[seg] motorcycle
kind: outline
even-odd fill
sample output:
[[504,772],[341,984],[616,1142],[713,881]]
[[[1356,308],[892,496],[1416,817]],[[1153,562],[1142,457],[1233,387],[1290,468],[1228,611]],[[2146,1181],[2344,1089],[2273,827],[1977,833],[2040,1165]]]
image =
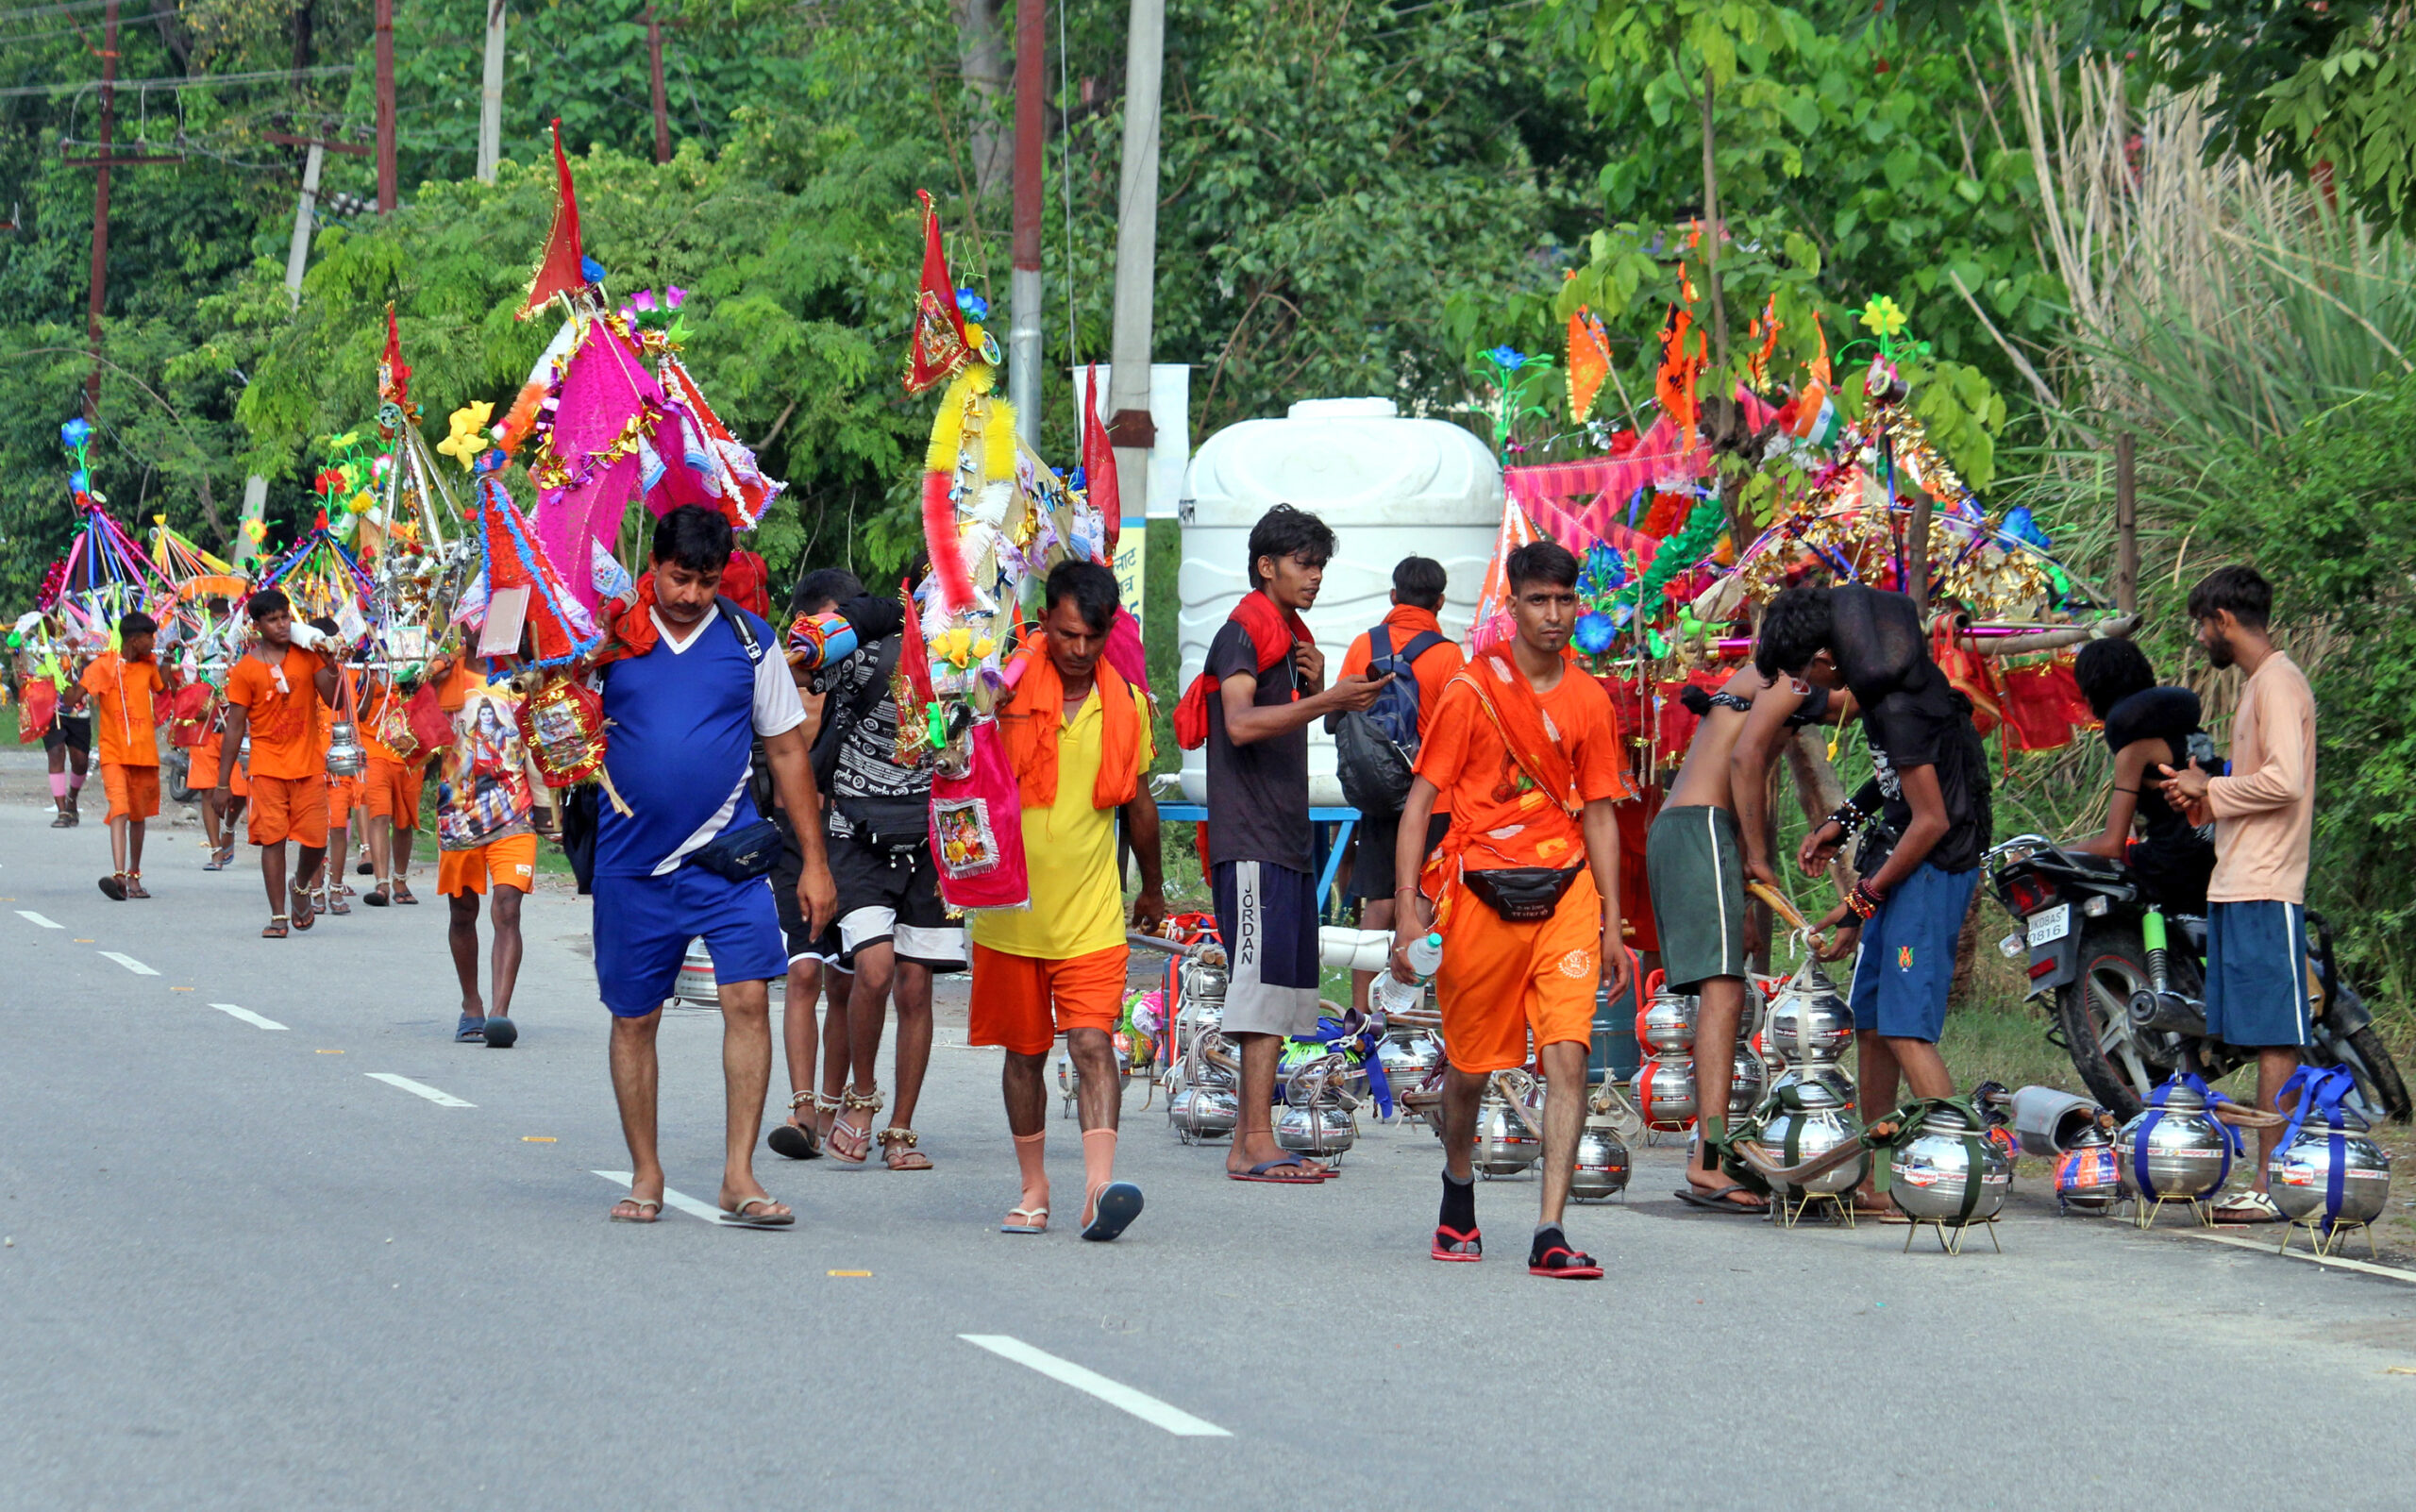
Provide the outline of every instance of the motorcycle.
[[[1997,845],[1984,858],[1993,894],[2022,927],[1999,942],[2008,959],[2026,959],[2030,999],[2051,995],[2055,1022],[2048,1038],[2066,1050],[2090,1093],[2121,1120],[2140,1113],[2153,1090],[2178,1069],[2197,1069],[2209,1083],[2255,1059],[2255,1050],[2231,1046],[2207,1035],[2203,997],[2206,922],[2202,916],[2167,913],[2149,899],[2126,863],[2064,848],[2043,835],[2024,834]],[[2307,985],[2313,1029],[2304,1058],[2317,1067],[2346,1067],[2355,1076],[2354,1106],[2367,1119],[2409,1118],[2410,1100],[2399,1070],[2372,1024],[2373,1013],[2335,968],[2329,927],[2310,910]]]

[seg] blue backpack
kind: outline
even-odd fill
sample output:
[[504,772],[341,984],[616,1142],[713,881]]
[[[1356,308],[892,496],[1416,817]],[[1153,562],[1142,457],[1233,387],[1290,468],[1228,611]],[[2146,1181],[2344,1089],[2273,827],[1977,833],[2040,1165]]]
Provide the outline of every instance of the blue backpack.
[[1388,817],[1400,814],[1411,785],[1418,745],[1420,690],[1412,669],[1417,660],[1446,639],[1434,631],[1420,631],[1397,654],[1393,651],[1388,625],[1371,629],[1368,675],[1396,674],[1367,710],[1344,714],[1336,727],[1337,774],[1347,801],[1367,817]]

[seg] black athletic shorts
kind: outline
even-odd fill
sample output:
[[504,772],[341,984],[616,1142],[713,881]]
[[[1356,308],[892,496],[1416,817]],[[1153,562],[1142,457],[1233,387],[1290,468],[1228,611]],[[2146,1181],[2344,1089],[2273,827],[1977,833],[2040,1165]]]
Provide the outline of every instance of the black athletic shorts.
[[801,850],[785,810],[775,808],[773,817],[784,843],[769,877],[791,966],[809,958],[832,966],[839,964],[841,952],[835,919],[817,935],[809,936],[797,892],[802,867]]
[[[1395,879],[1395,858],[1400,815],[1395,815],[1376,819],[1362,819],[1354,830],[1352,866],[1348,897],[1365,900],[1392,900],[1400,884]],[[1422,855],[1431,856],[1448,832],[1450,818],[1449,815],[1431,815],[1429,821],[1426,843]]]
[[940,972],[964,970],[967,962],[966,938],[962,919],[950,919],[939,891],[937,865],[927,841],[881,839],[877,843],[862,835],[833,835],[825,841],[838,894],[840,965],[850,970],[857,951],[870,945],[892,943],[897,961],[922,965]]
[[42,736],[42,744],[46,752],[59,749],[62,746],[90,754],[92,748],[92,722],[90,714],[80,715],[59,715]]

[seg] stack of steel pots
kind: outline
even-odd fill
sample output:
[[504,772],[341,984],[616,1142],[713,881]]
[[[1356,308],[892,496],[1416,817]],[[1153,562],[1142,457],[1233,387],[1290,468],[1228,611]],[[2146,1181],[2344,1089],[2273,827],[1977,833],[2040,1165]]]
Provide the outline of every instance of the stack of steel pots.
[[1760,1033],[1764,1050],[1781,1064],[1781,1071],[1768,1084],[1771,1095],[1793,1085],[1817,1084],[1824,1087],[1837,1104],[1852,1106],[1855,1088],[1839,1063],[1854,1036],[1852,1012],[1814,959],[1807,957],[1803,966],[1777,991],[1765,1015]]
[[[1334,1163],[1354,1145],[1357,1132],[1353,1113],[1359,1100],[1346,1084],[1354,1071],[1344,1053],[1331,1052],[1320,1058],[1300,1062],[1284,1072],[1279,1089],[1284,1104],[1275,1120],[1274,1136],[1281,1149]],[[1357,1072],[1362,1086],[1366,1085],[1363,1070]]]
[[1168,1118],[1180,1140],[1185,1144],[1230,1137],[1237,1125],[1240,1109],[1238,1091],[1238,1055],[1219,1029],[1202,1029],[1168,1074],[1173,1090],[1168,1104]]
[[[1783,1168],[1796,1167],[1861,1140],[1861,1130],[1850,1108],[1823,1080],[1807,1079],[1770,1093],[1753,1136]],[[1859,1184],[1870,1168],[1869,1152],[1842,1161],[1798,1184],[1780,1184],[1775,1190],[1783,1200],[1799,1204],[1813,1197],[1838,1197]]]
[[1698,1006],[1695,997],[1665,990],[1656,973],[1652,984],[1654,988],[1636,1016],[1636,1036],[1647,1052],[1632,1082],[1636,1101],[1648,1130],[1676,1133],[1691,1127],[1699,1110],[1694,1052]]

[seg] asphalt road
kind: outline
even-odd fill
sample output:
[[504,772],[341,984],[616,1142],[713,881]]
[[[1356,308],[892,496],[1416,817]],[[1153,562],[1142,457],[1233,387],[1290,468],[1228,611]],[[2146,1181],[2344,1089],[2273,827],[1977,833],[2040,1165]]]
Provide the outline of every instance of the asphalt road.
[[[1544,1283],[1517,1263],[1534,1210],[1531,1181],[1479,1188],[1496,1254],[1479,1267],[1428,1261],[1438,1151],[1423,1131],[1368,1127],[1341,1181],[1309,1191],[1224,1183],[1218,1150],[1181,1147],[1132,1088],[1121,1167],[1149,1195],[1146,1215],[1113,1247],[994,1232],[1016,1187],[989,1053],[964,1048],[963,983],[951,984],[920,1126],[938,1170],[912,1176],[763,1157],[763,1177],[801,1217],[790,1233],[731,1231],[675,1210],[651,1229],[604,1221],[625,1154],[611,1104],[580,899],[531,899],[517,1050],[456,1046],[442,905],[353,914],[279,944],[254,937],[266,909],[251,865],[209,876],[189,831],[154,854],[149,903],[110,903],[96,891],[104,832],[47,830],[20,776],[0,814],[0,1507],[1328,1506],[2407,1506],[2416,1450],[2416,1286],[2096,1220],[2056,1218],[2026,1172],[1998,1253],[1901,1252],[1902,1229],[1796,1229],[1687,1213],[1671,1201],[1676,1151],[1643,1151],[1631,1201],[1573,1211],[1571,1235],[1610,1268],[1602,1284]],[[712,1201],[721,1135],[716,1020],[682,1014],[665,1026],[663,1140],[674,1189]],[[1079,1142],[1070,1122],[1050,1125],[1060,1209],[1079,1207]],[[1051,1358],[1088,1369],[1149,1420],[1038,1371]]]

